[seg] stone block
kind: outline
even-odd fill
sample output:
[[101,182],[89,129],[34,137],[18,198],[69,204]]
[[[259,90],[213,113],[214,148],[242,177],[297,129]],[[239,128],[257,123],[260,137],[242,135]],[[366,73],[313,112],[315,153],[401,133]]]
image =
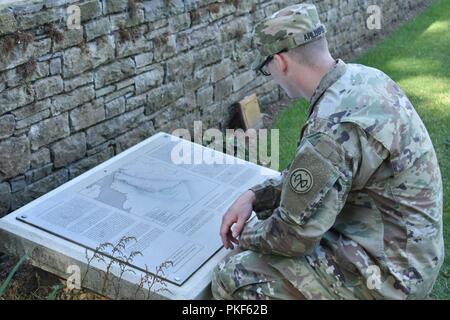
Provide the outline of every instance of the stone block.
[[29,168],[30,164],[30,143],[28,139],[25,135],[22,135],[18,137],[11,137],[5,140],[0,140],[0,181],[16,176],[25,172]]
[[71,163],[84,157],[86,152],[86,139],[84,131],[79,133],[75,134],[68,137],[55,143],[51,146],[51,150],[53,157],[54,168],[58,168],[63,167],[70,163]]
[[49,119],[44,120],[36,124],[32,125],[29,131],[29,135],[31,143],[31,148],[33,151],[38,149],[42,146],[47,145],[55,141],[68,136],[70,133],[68,116],[67,112]]

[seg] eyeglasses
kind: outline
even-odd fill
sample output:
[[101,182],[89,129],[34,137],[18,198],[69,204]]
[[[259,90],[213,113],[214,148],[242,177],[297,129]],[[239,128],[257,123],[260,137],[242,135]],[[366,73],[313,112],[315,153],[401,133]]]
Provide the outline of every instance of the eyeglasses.
[[[271,75],[267,68],[270,62],[272,61],[275,54],[268,56],[264,61],[258,68],[257,71],[259,71],[262,75],[266,76],[270,76]],[[277,54],[288,51],[288,49],[284,49],[276,53]]]

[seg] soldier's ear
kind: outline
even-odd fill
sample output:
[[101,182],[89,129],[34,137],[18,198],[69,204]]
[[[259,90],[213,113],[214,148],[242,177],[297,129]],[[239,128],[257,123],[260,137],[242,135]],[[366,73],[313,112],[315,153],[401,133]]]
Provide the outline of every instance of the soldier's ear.
[[287,56],[283,53],[278,53],[280,54],[275,54],[273,60],[274,60],[273,63],[274,63],[276,68],[279,73],[284,73],[286,72],[288,67],[288,63]]

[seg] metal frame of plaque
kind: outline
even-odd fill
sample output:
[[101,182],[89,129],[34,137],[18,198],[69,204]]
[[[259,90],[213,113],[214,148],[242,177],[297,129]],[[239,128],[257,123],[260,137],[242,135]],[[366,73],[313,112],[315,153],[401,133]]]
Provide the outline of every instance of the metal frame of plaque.
[[[67,278],[67,267],[71,264],[86,266],[86,251],[94,250],[102,243],[114,243],[124,237],[132,237],[134,241],[124,250],[128,253],[138,250],[143,255],[136,255],[130,265],[136,272],[121,276],[131,292],[145,272],[155,270],[166,262],[170,262],[160,277],[167,281],[168,291],[161,291],[160,298],[190,299],[207,297],[212,268],[228,254],[223,248],[218,232],[222,215],[238,195],[253,185],[279,173],[275,171],[247,162],[165,133],[160,132],[31,202],[0,220],[0,242],[3,249],[14,253],[39,248],[39,253],[33,261],[37,266]],[[91,266],[101,270],[105,267],[93,261]],[[98,291],[93,279],[87,287]],[[112,273],[121,273],[119,268]],[[121,295],[130,298],[126,292]]]

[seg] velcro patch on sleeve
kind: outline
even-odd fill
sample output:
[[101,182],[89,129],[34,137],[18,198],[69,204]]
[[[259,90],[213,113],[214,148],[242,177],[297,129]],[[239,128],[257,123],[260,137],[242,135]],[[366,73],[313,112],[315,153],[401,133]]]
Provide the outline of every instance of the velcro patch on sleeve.
[[304,223],[314,212],[320,204],[321,200],[333,186],[340,175],[339,169],[328,159],[318,152],[312,144],[307,139],[303,139],[296,156],[292,163],[286,179],[285,179],[280,200],[280,204],[285,214],[289,215],[289,218],[300,224]]

